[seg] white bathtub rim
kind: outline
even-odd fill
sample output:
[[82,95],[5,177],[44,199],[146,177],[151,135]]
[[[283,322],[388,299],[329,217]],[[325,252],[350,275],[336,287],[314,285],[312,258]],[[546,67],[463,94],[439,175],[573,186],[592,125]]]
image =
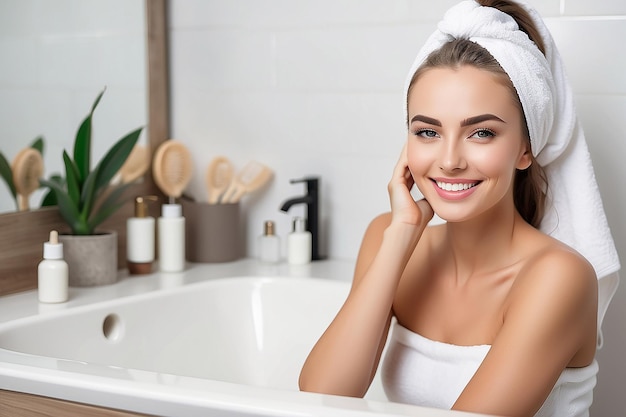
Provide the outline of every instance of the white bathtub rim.
[[3,389],[135,412],[159,415],[207,416],[209,410],[220,416],[230,412],[236,415],[265,416],[334,416],[338,417],[393,416],[447,416],[448,412],[395,403],[386,403],[370,400],[291,391],[277,390],[195,378],[170,375],[160,375],[147,371],[136,371],[148,376],[178,379],[178,385],[166,382],[154,382],[117,379],[91,375],[82,375],[77,379],[76,373],[28,366],[5,362],[0,364],[0,374],[3,380]]

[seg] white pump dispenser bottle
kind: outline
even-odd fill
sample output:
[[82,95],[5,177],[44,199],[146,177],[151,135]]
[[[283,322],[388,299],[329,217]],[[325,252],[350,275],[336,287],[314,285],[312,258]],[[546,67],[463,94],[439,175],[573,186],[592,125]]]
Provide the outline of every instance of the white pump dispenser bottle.
[[179,204],[162,204],[162,214],[158,221],[158,246],[160,270],[164,272],[179,272],[184,270],[185,266],[185,219],[182,215],[182,206]]
[[301,265],[310,263],[312,258],[312,237],[311,233],[305,229],[305,219],[296,216],[293,221],[293,231],[289,234],[287,239],[288,263],[292,265]]

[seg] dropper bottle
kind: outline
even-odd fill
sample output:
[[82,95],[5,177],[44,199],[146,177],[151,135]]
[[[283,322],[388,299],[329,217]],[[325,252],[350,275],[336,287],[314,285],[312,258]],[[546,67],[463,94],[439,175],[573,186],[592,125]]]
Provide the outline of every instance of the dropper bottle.
[[69,282],[68,271],[69,273],[68,265],[63,258],[63,244],[58,241],[58,231],[52,230],[49,237],[49,241],[43,244],[43,259],[38,266],[38,293],[39,301],[43,303],[60,303],[68,301],[68,286]]

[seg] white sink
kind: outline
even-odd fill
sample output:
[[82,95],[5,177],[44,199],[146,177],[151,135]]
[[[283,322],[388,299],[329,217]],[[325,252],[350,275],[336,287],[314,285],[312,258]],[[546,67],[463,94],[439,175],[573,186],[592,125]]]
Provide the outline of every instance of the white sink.
[[38,316],[0,326],[0,349],[59,360],[55,366],[76,369],[86,365],[107,367],[109,372],[124,373],[132,369],[266,387],[297,390],[298,371],[317,337],[322,333],[347,295],[348,284],[343,282],[302,278],[278,278],[241,277],[216,280],[179,289],[69,310],[50,316]]
[[[350,282],[328,279],[287,276],[234,276],[203,280],[199,277],[212,275],[202,266],[186,273],[190,285],[182,275],[181,286],[164,289],[160,288],[136,295],[127,295],[137,290],[123,291],[124,285],[152,285],[164,277],[156,275],[140,278],[128,278],[124,282],[100,289],[76,290],[74,300],[88,299],[90,295],[109,292],[109,300],[80,305],[79,301],[51,312],[42,312],[0,323],[0,388],[151,414],[182,416],[267,416],[319,415],[336,416],[408,415],[449,416],[458,414],[449,411],[431,410],[386,402],[377,378],[366,400],[298,392],[297,381],[301,366],[312,346],[330,322],[348,294]],[[34,303],[36,291],[13,298],[0,297],[0,307],[5,300],[21,305]]]

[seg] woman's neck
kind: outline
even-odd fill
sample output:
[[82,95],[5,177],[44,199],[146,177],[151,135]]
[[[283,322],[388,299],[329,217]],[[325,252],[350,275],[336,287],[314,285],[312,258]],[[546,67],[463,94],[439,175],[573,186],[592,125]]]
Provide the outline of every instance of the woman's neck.
[[479,274],[495,271],[509,266],[516,261],[519,254],[514,249],[517,239],[518,231],[520,227],[528,226],[516,210],[503,210],[491,210],[476,218],[469,221],[446,224],[446,243],[450,250],[450,256],[456,270],[457,279],[466,279]]

